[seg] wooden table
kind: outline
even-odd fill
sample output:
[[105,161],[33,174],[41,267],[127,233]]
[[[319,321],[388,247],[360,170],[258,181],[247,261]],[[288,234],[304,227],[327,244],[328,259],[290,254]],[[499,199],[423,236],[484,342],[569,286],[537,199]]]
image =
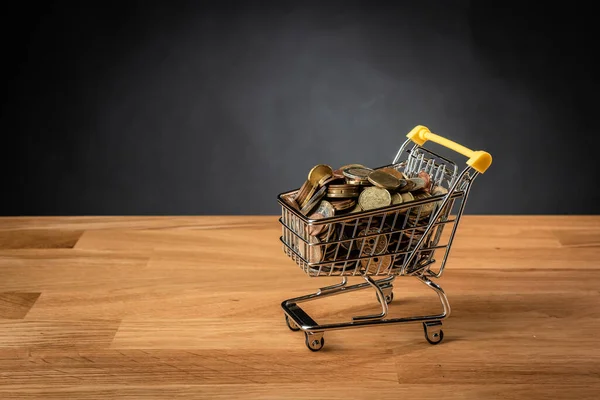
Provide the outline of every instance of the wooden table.
[[[313,354],[305,347],[302,333],[288,331],[280,307],[280,301],[338,281],[326,278],[308,278],[281,250],[277,217],[180,217],[0,218],[0,398],[115,398],[149,396],[164,398],[338,399],[357,398],[396,399],[589,398],[598,399],[600,388],[600,217],[568,216],[464,216],[445,273],[438,283],[446,290],[454,313],[444,323],[445,342],[434,347],[426,342],[420,325],[396,325],[327,332],[325,349]],[[438,310],[437,296],[413,278],[397,279],[391,316]],[[320,318],[341,318],[378,310],[374,293],[365,291],[330,298],[306,308]]]

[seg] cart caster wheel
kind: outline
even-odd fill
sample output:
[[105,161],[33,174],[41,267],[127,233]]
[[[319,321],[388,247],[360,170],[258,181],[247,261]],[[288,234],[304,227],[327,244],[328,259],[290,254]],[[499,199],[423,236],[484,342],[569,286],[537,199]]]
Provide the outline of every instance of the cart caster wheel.
[[431,323],[423,323],[425,335],[427,342],[433,345],[439,344],[443,339],[444,336],[443,331],[441,328],[441,322],[433,322]]
[[[390,288],[384,289],[382,289],[385,299],[386,303],[389,304],[393,301],[394,297],[394,294],[391,287]],[[376,297],[379,303],[380,302],[378,296],[376,296]]]
[[296,323],[291,320],[290,319],[286,313],[285,318],[285,320],[286,324],[291,331],[299,331],[300,329],[296,324]]
[[322,333],[311,333],[305,332],[305,342],[308,349],[314,352],[318,351],[322,349],[324,345],[324,339]]
[[393,301],[394,295],[392,291],[390,294],[385,296],[385,300],[387,304],[389,304]]

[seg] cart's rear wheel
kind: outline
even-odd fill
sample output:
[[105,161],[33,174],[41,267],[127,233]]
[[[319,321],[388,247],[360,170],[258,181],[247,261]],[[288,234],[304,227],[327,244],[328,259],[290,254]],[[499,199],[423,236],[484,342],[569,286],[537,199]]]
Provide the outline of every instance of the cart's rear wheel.
[[432,322],[428,323],[423,323],[424,331],[426,340],[431,344],[434,345],[438,344],[442,341],[444,336],[443,331],[441,328],[441,322]]
[[318,351],[322,349],[324,345],[324,341],[323,334],[321,333],[313,333],[305,332],[305,342],[308,349],[314,352]]
[[392,293],[391,291],[389,295],[386,295],[385,300],[387,304],[389,304],[393,301],[394,295],[393,291]]
[[294,321],[290,320],[290,319],[286,313],[285,316],[285,320],[286,324],[291,331],[299,331],[300,329],[296,324]]

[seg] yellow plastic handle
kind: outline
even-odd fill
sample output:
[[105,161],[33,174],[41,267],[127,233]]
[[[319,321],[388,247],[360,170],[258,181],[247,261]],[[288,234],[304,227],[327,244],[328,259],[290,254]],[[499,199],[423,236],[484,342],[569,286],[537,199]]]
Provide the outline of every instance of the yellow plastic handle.
[[428,140],[439,144],[445,147],[455,151],[469,158],[467,161],[467,165],[468,165],[480,173],[484,173],[488,169],[492,162],[492,156],[488,153],[484,151],[474,151],[450,140],[433,133],[425,126],[418,125],[407,134],[407,137],[415,143],[421,146]]

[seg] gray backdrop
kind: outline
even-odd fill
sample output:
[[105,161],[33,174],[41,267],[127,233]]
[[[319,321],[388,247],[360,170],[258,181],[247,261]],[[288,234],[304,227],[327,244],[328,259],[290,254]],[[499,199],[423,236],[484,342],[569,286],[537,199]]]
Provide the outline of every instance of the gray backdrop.
[[470,214],[506,214],[597,213],[599,197],[593,178],[599,142],[596,132],[595,64],[585,56],[592,27],[585,25],[585,10],[560,8],[541,10],[532,4],[455,1],[425,1],[394,4],[367,2],[286,3],[182,2],[71,5],[57,2],[39,10],[13,10],[6,18],[21,20],[19,31],[11,33],[11,67],[2,115],[5,137],[3,167],[6,173],[2,215],[145,214],[278,214],[276,194],[300,186],[312,166],[322,162],[334,167],[355,162],[374,167],[390,162],[410,129],[419,123],[468,147],[487,150],[495,157],[490,170],[476,181],[466,212]]

